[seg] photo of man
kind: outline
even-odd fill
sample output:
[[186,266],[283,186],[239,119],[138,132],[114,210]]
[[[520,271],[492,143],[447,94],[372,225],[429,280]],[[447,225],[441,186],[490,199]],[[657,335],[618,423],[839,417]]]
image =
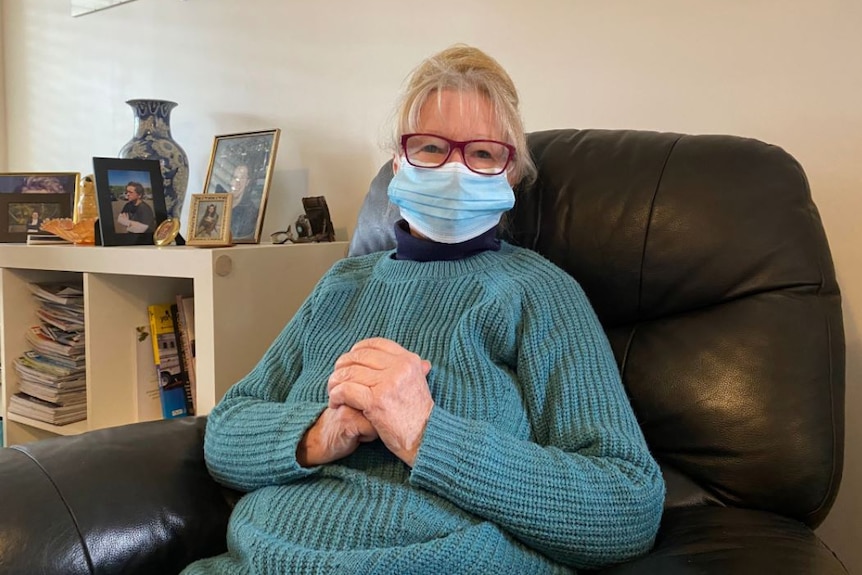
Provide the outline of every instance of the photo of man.
[[263,221],[267,195],[276,153],[280,130],[265,131],[216,137],[213,159],[207,179],[206,193],[231,193],[232,203],[230,223],[232,240],[238,243],[258,243]]
[[152,233],[155,229],[155,218],[152,200],[152,191],[149,172],[114,170],[108,170],[108,182],[111,192],[116,234],[135,234]]

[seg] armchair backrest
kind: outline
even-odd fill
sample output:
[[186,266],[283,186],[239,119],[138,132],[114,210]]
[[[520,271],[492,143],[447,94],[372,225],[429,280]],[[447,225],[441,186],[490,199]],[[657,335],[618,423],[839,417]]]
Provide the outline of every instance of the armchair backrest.
[[[508,214],[503,234],[511,242],[536,250],[571,274],[585,289],[606,330],[634,408],[654,455],[661,462],[668,484],[667,506],[713,504],[770,510],[815,526],[825,518],[837,493],[843,465],[844,397],[844,338],[840,296],[825,234],[802,167],[782,149],[754,140],[730,136],[698,136],[637,131],[557,130],[529,134],[529,145],[540,175],[533,185],[517,191],[516,207]],[[385,198],[391,167],[383,166],[363,206],[350,248],[351,255],[393,247],[392,225],[399,213]]]

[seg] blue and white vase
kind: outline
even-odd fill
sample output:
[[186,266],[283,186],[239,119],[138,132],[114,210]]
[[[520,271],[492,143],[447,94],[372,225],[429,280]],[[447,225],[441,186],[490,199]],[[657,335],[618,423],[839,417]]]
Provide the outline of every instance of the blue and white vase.
[[132,108],[135,115],[134,135],[120,150],[119,157],[129,159],[155,159],[160,161],[164,181],[165,197],[168,215],[179,220],[188,183],[189,168],[187,154],[171,135],[170,113],[178,104],[172,101],[149,99],[133,99],[126,102]]

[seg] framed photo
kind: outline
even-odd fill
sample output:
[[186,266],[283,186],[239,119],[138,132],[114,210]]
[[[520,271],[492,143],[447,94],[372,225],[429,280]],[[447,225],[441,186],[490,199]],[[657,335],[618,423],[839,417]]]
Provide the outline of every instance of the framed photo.
[[0,198],[0,242],[21,243],[26,243],[28,234],[40,233],[40,226],[46,219],[65,218],[70,218],[72,211],[73,194],[59,193],[44,194],[22,193],[1,193]]
[[74,195],[77,191],[80,177],[80,173],[74,172],[48,172],[26,173],[15,172],[17,173],[0,173],[0,194],[9,193],[15,194],[20,193],[67,194]]
[[99,227],[102,239],[102,245],[108,246],[129,245],[154,245],[153,237],[156,227],[167,218],[167,214],[162,175],[158,160],[103,158],[93,158],[93,164],[99,216]]
[[212,247],[231,245],[232,194],[221,193],[219,194],[192,194],[190,210],[191,214],[189,219],[187,245]]
[[204,187],[205,194],[229,193],[233,196],[232,204],[231,227],[232,239],[233,243],[259,243],[280,133],[280,129],[216,136]]
[[154,233],[154,244],[157,246],[165,246],[169,245],[174,241],[178,234],[180,229],[180,220],[175,218],[169,217],[157,227]]

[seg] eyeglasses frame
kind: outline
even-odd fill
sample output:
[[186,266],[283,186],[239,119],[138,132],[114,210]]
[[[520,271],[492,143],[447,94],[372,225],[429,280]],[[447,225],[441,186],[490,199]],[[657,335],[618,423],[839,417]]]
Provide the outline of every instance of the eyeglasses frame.
[[[409,133],[401,135],[401,147],[405,158],[410,165],[420,168],[436,169],[441,167],[447,163],[453,152],[456,149],[460,150],[465,166],[471,171],[481,175],[494,176],[502,174],[505,172],[515,156],[516,150],[513,145],[500,141],[489,139],[478,139],[463,141],[456,141],[437,134],[425,133]],[[478,171],[469,166],[466,159],[465,150],[466,145],[474,143],[484,143],[498,144],[507,148],[509,152],[507,160],[503,167],[497,172],[490,173]],[[439,164],[434,166],[418,165],[411,161],[407,152],[407,140],[415,136],[425,136],[438,138],[447,142],[450,146],[449,151],[445,159]]]

